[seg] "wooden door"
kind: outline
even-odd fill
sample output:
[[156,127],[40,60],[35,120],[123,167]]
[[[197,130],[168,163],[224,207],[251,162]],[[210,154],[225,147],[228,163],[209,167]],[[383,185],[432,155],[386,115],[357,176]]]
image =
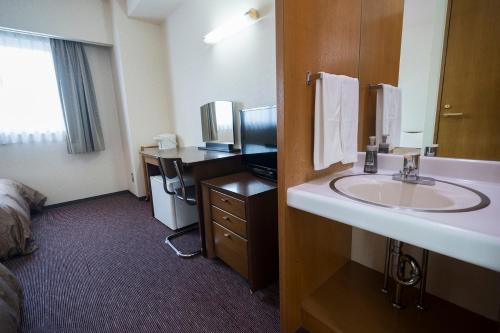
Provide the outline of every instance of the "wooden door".
[[500,160],[500,25],[497,21],[500,17],[500,0],[450,0],[448,19],[448,29],[447,44],[445,50],[440,102],[438,113],[437,141],[439,145],[438,156],[491,160]]

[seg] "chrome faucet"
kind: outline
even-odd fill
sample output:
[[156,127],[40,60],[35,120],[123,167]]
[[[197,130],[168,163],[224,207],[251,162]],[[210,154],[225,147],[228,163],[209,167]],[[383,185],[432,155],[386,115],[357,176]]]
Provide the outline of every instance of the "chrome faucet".
[[423,177],[419,176],[420,154],[416,153],[417,154],[408,154],[404,155],[404,159],[403,168],[399,173],[392,176],[393,180],[400,181],[407,183],[415,184],[428,185],[434,185],[436,181],[432,178],[428,177]]
[[419,174],[420,154],[406,154],[408,155],[404,155],[404,161],[402,173],[403,179],[403,181],[413,180],[417,180],[419,176]]

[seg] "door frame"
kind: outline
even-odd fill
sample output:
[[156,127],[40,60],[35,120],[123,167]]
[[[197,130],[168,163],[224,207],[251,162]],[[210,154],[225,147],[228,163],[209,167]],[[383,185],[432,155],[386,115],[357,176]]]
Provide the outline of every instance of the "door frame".
[[[439,128],[441,116],[440,116],[442,101],[443,88],[446,63],[447,52],[448,50],[449,30],[453,0],[448,0],[447,7],[446,19],[444,37],[442,56],[440,76],[439,85],[438,96],[435,115],[434,136],[434,143],[438,144],[438,138]],[[439,148],[438,150],[438,156],[439,154]]]

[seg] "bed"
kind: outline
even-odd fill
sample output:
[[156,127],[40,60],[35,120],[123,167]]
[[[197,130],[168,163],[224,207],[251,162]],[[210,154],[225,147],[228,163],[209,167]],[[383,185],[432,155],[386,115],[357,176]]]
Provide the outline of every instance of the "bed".
[[40,211],[44,206],[46,199],[44,195],[33,189],[23,184],[13,180],[0,178],[0,261],[4,260],[12,256],[23,255],[31,253],[38,248],[33,241],[31,229],[31,221],[30,214],[34,211]]
[[15,276],[4,266],[0,263],[0,332],[5,333],[14,333],[18,331],[21,319],[21,309],[23,298],[23,293],[21,285]]
[[[31,253],[38,248],[33,241],[31,227],[31,212],[41,210],[46,202],[46,197],[37,191],[23,184],[13,180],[5,179],[0,178],[0,261],[4,260],[12,256],[23,255]],[[21,318],[21,309],[23,297],[22,287],[16,277],[4,266],[0,263],[0,332],[5,333],[17,332]]]

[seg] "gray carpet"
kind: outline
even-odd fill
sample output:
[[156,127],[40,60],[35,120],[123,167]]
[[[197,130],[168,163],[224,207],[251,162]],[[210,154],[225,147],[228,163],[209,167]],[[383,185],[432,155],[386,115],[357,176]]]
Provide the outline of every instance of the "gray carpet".
[[[251,295],[247,282],[235,272],[218,260],[208,260],[200,256],[189,260],[179,259],[164,243],[164,238],[171,231],[152,217],[149,204],[138,200],[129,194],[119,194],[72,205],[49,209],[34,218],[33,225],[34,234],[39,248],[34,254],[9,260],[5,263],[19,278],[25,289],[22,332],[118,332],[122,333],[149,332],[279,332],[278,289],[275,285]],[[197,243],[194,235],[180,247],[193,247]]]

